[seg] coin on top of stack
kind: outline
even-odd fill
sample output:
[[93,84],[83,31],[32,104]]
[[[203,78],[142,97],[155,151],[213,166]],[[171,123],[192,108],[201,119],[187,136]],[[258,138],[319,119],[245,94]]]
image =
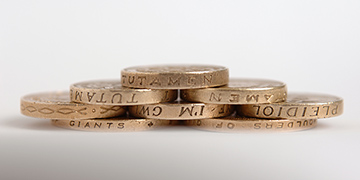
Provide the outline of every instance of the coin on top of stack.
[[176,100],[178,94],[176,90],[158,89],[138,89],[123,87],[119,80],[98,80],[96,81],[90,81],[75,83],[70,86],[70,97],[73,102],[89,104],[115,105],[124,105],[122,106],[145,104],[151,104],[165,102],[170,102]]
[[264,118],[268,118],[272,119],[277,118],[298,119],[321,118],[327,118],[337,116],[343,113],[343,99],[332,95],[321,94],[299,93],[289,93],[286,102],[283,102],[268,104],[241,105],[237,107],[237,114],[249,117]]
[[287,92],[287,88],[285,83],[277,81],[272,80],[254,79],[249,79],[231,78],[228,85],[220,87],[214,88],[195,89],[191,89],[181,90],[181,99],[192,102],[198,102],[218,104],[256,104],[269,103],[282,102],[286,100]]
[[219,118],[215,118],[196,120],[190,120],[184,121],[185,125],[191,126],[198,129],[206,130],[210,131],[227,132],[239,132],[248,131],[269,132],[277,132],[296,131],[309,129],[315,127],[317,124],[317,119],[300,119],[296,120],[292,119],[274,119],[272,120],[266,119],[251,118],[241,117],[229,116],[227,117]]
[[21,98],[21,113],[27,116],[40,118],[51,119],[77,119],[100,118],[106,118],[110,117],[121,116],[126,113],[126,107],[114,105],[108,105],[86,104],[82,104],[70,102],[69,92],[50,92],[46,93],[31,94]]
[[206,65],[158,65],[156,66],[142,66],[132,67],[126,68],[121,71],[121,82],[123,86],[134,88],[140,88],[163,89],[186,89],[203,88],[221,86],[227,84],[229,79],[229,73],[228,68],[222,66]]
[[138,105],[129,107],[129,113],[133,116],[143,118],[163,119],[172,120],[181,120],[196,119],[211,118],[228,116],[234,112],[234,107],[230,105],[222,104],[215,104],[195,103],[191,103],[183,101],[178,101],[170,103],[163,103],[147,105]]

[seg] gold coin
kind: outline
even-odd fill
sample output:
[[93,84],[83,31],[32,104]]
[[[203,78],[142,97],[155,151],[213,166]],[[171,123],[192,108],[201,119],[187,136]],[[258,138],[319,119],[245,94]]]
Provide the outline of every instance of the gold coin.
[[249,131],[271,132],[278,131],[295,131],[309,129],[315,127],[317,123],[317,119],[301,119],[297,120],[283,119],[279,119],[271,120],[250,118],[240,117],[235,117],[231,116],[229,117],[208,119],[194,120],[190,120],[184,121],[185,125],[191,126],[197,128],[205,130],[214,131],[224,132]]
[[126,108],[122,106],[100,105],[90,105],[74,103],[70,102],[69,92],[49,92],[47,93],[41,93],[28,95],[21,98],[21,113],[25,115],[38,118],[53,119],[77,119],[100,118],[105,118],[119,116],[126,114]]
[[219,86],[224,85],[228,83],[229,76],[229,72],[227,68],[222,66],[202,65],[160,65],[158,66],[142,66],[126,68],[121,71],[121,81],[123,86],[135,88],[141,88],[164,89],[185,89],[202,88]]
[[208,118],[228,116],[234,112],[234,107],[230,105],[209,104],[199,103],[191,103],[180,101],[172,103],[164,103],[148,105],[144,105],[130,106],[129,108],[129,112],[132,116],[144,118],[162,119],[173,120],[201,119]]
[[145,89],[135,89],[124,87],[123,88],[119,80],[100,80],[96,81],[90,81],[77,83],[70,86],[70,95],[71,101],[76,102],[88,104],[116,105],[129,105],[148,104],[152,104],[156,103],[174,101],[177,97],[177,90],[167,90]]
[[174,121],[161,120],[149,119],[141,119],[129,118],[126,117],[122,118],[100,119],[93,119],[71,120],[52,120],[52,124],[58,127],[69,129],[89,131],[93,131],[114,132],[125,132],[140,131],[149,130],[161,127],[169,126],[173,125]]
[[286,102],[267,104],[242,105],[237,107],[238,114],[250,117],[265,118],[282,118],[293,119],[326,118],[337,116],[343,113],[343,99],[335,96],[330,95],[318,94],[296,93],[289,93]]
[[239,79],[231,78],[228,85],[220,87],[215,88],[195,89],[181,90],[181,99],[192,102],[214,103],[217,104],[252,104],[269,103],[282,102],[286,100],[286,93],[287,91],[286,84],[278,81],[257,79]]

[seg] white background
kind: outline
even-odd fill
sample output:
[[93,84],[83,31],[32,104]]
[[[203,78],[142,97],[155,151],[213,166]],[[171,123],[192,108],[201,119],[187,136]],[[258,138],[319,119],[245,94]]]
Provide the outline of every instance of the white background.
[[[1,62],[0,87],[1,112],[0,127],[0,179],[167,179],[339,179],[360,179],[359,163],[360,159],[359,79],[360,41],[360,1],[343,0],[261,1],[209,1],[170,1],[120,1],[75,1],[71,0],[53,1],[4,1],[0,2],[0,58]],[[345,111],[343,115],[335,118],[320,120],[317,128],[303,132],[262,134],[248,133],[214,133],[185,128],[167,129],[145,132],[123,133],[101,133],[73,131],[52,127],[48,120],[25,117],[19,113],[20,97],[29,93],[58,90],[67,90],[71,83],[88,80],[120,78],[120,70],[128,66],[165,63],[217,64],[229,67],[231,77],[249,77],[275,79],[286,82],[290,91],[322,92],[343,97],[345,101]]]

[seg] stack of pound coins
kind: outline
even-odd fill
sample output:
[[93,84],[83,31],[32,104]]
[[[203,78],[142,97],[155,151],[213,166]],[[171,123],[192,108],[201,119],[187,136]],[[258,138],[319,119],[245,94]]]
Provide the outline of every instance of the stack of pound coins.
[[183,125],[205,130],[230,132],[253,131],[267,132],[274,131],[292,131],[308,129],[315,127],[319,118],[326,118],[340,115],[343,111],[343,100],[335,96],[320,94],[294,93],[287,93],[286,84],[278,81],[258,79],[229,78],[229,71],[226,67],[210,65],[160,65],[156,66],[142,66],[126,68],[121,71],[121,77],[115,80],[97,80],[75,83],[70,86],[69,92],[53,92],[32,94],[21,97],[21,112],[25,115],[38,118],[51,119],[52,124],[59,127],[78,130],[97,131],[112,131],[119,132],[148,130],[161,127],[170,127],[176,125]]

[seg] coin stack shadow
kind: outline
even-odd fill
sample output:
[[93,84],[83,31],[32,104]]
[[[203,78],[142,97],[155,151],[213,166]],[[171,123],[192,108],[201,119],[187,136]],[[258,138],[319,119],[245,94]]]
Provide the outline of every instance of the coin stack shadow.
[[115,80],[103,80],[89,81],[72,84],[69,92],[55,92],[31,94],[21,98],[21,113],[25,115],[38,118],[51,119],[52,124],[56,126],[71,129],[93,131],[113,131],[117,132],[146,130],[177,125],[183,125],[211,131],[228,131],[232,132],[251,131],[267,132],[272,131],[293,131],[314,128],[317,124],[317,119],[337,116],[343,113],[343,102],[342,98],[330,95],[307,93],[287,93],[287,88],[285,83],[273,80],[257,79],[229,78],[229,71],[226,67],[210,65],[158,65],[156,66],[142,66],[126,68],[121,71],[121,79]]

